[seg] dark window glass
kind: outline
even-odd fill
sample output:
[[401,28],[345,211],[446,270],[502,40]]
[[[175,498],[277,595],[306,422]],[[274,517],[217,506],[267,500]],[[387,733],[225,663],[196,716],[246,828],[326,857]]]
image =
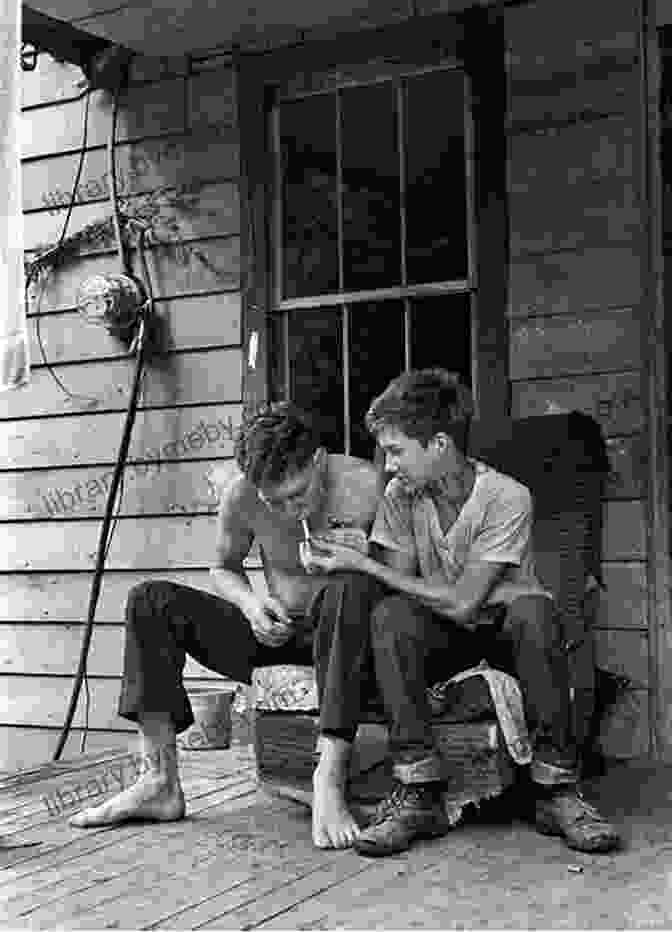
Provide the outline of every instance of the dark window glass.
[[344,90],[341,97],[342,115],[342,160],[344,259],[344,287],[346,291],[398,285],[401,281],[400,178],[398,142],[396,87],[391,83]]
[[459,373],[466,385],[471,385],[471,320],[469,295],[465,294],[415,299],[411,302],[411,368],[421,368],[439,366]]
[[300,406],[314,414],[322,435],[324,444],[333,452],[343,452],[345,443],[344,430],[342,327],[342,317],[340,309],[313,309],[289,312],[288,333],[290,377],[290,398]]
[[464,139],[464,76],[458,71],[444,71],[415,76],[407,80],[405,89],[407,242],[407,277],[410,284],[467,278],[467,228]]
[[350,402],[351,424],[351,453],[372,459],[375,445],[364,425],[364,416],[373,398],[384,390],[389,382],[404,370],[404,332],[403,303],[399,301],[388,301],[377,303],[352,305],[350,319]]
[[334,96],[318,96],[285,104],[280,107],[280,146],[282,159],[283,185],[282,207],[283,221],[282,237],[283,241],[283,296],[287,298],[324,294],[338,290],[338,243],[336,161],[336,106]]

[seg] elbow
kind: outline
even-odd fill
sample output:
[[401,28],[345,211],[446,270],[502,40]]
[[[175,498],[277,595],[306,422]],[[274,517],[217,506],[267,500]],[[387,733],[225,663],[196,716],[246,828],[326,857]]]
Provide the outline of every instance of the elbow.
[[475,622],[478,614],[479,603],[471,600],[458,600],[455,604],[452,614],[454,621],[461,625],[470,626]]

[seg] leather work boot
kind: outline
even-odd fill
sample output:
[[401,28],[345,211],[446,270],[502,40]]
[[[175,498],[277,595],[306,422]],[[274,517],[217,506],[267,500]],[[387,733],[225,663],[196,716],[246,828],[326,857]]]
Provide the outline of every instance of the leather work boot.
[[605,853],[619,847],[620,837],[614,828],[576,788],[563,788],[547,795],[538,797],[536,804],[536,828],[541,834],[562,836],[570,848],[589,853]]
[[441,805],[441,795],[442,785],[434,782],[430,784],[417,783],[413,784],[397,783],[394,789],[379,805],[371,821],[353,842],[353,846],[360,855],[383,856],[407,850],[414,839],[436,837],[446,834],[452,827]]

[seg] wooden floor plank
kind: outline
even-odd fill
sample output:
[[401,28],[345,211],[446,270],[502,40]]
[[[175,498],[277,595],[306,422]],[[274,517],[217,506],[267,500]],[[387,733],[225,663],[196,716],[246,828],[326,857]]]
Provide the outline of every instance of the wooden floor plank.
[[[255,898],[259,897],[323,867],[322,858],[316,858],[315,848],[304,850],[286,859],[280,865],[264,870],[262,876],[256,875],[249,880],[228,889],[214,892],[214,886],[200,899],[192,894],[192,902],[175,912],[168,914],[161,911],[156,919],[141,927],[145,929],[180,930],[190,930],[198,928],[214,918],[221,917],[252,902]],[[342,856],[342,852],[330,852],[324,856],[324,860],[330,862],[335,858]]]
[[[117,748],[103,752],[91,752],[69,761],[50,762],[28,771],[20,771],[0,781],[0,800],[10,793],[25,794],[40,792],[43,784],[48,784],[71,775],[78,774],[89,769],[133,757],[137,752],[133,750]],[[252,763],[254,759],[252,750],[249,746],[233,745],[228,750],[192,752],[179,750],[178,757],[181,768],[196,769],[216,775],[221,768],[240,763]]]
[[[454,847],[448,839],[426,842],[401,857],[368,860],[368,869],[354,876],[323,887],[278,911],[254,923],[254,928],[272,929],[325,928],[324,923],[333,922],[345,913],[350,920],[360,901],[368,895],[377,902],[379,906],[392,898],[398,906],[402,899],[398,893],[398,888],[404,884],[404,878],[410,875],[415,877],[445,861],[452,862],[454,858]],[[396,928],[403,928],[406,924],[402,921]]]
[[[104,828],[81,830],[69,829],[63,831],[40,847],[18,857],[2,858],[6,854],[0,847],[0,865],[4,859],[6,866],[0,873],[0,896],[5,892],[5,888],[25,876],[87,854],[92,851],[109,843],[110,835],[119,837],[119,833],[128,836],[148,829],[128,824],[116,829]],[[189,799],[187,808],[188,814],[194,815],[209,807],[225,801],[231,796],[231,789],[207,791]]]
[[[64,898],[51,903],[27,916],[31,928],[96,928],[112,921],[122,928],[138,928],[145,922],[152,922],[158,914],[177,910],[212,892],[236,886],[267,870],[281,859],[299,857],[301,848],[304,856],[312,857],[309,823],[281,817],[292,808],[287,802],[271,806],[264,801],[237,814],[224,805],[216,815],[209,811],[207,821],[203,818],[200,824],[184,825],[181,837],[175,832],[168,847],[156,833],[134,871],[110,872],[104,883],[98,883],[95,878],[81,891],[72,891]],[[294,844],[298,839],[291,829],[292,821],[298,826],[298,835],[304,843]]]
[[[164,916],[143,928],[150,929],[159,928],[163,930],[194,930],[208,927],[217,928],[248,928],[244,918],[257,901],[273,902],[272,897],[286,897],[286,891],[295,889],[297,884],[306,882],[309,877],[324,883],[325,869],[335,870],[343,871],[343,859],[349,857],[348,852],[331,852],[322,859],[316,859],[314,850],[312,856],[307,853],[302,859],[295,859],[277,866],[230,890],[213,893],[201,902],[171,916]],[[341,864],[340,868],[333,866],[336,861]],[[346,865],[346,873],[352,868]],[[249,927],[255,927],[253,921]]]
[[94,760],[65,768],[60,768],[56,763],[52,763],[38,770],[29,772],[25,779],[20,776],[15,780],[0,787],[0,814],[14,801],[34,798],[47,791],[53,786],[57,786],[69,780],[78,781],[85,779],[89,773],[96,772],[129,760],[134,756],[132,752],[117,750],[117,754],[104,756],[99,760]]
[[197,928],[222,930],[249,929],[254,928],[263,922],[282,914],[298,903],[338,884],[349,882],[358,875],[371,869],[372,864],[352,851],[340,852],[340,857],[287,883],[281,885],[261,895],[256,890],[251,901],[216,918]]
[[[131,848],[127,843],[119,846],[113,858],[100,860],[93,867],[90,857],[86,859],[87,871],[82,875],[57,885],[34,903],[24,902],[24,908],[11,918],[32,928],[88,928],[98,915],[108,916],[108,907],[112,907],[116,914],[120,905],[128,903],[131,911],[135,913],[150,891],[163,896],[176,886],[186,885],[202,859],[218,849],[218,833],[224,832],[231,811],[224,806],[215,814],[209,811],[207,820],[201,820],[201,824],[182,823],[170,827],[178,831],[167,832],[165,825],[157,825],[143,836],[140,846],[136,838]],[[219,856],[217,878],[219,883],[229,882],[229,875],[246,878],[248,871],[241,871],[237,856],[229,852],[229,857]]]
[[[132,757],[138,758],[138,755],[123,755],[114,760],[54,776],[45,777],[37,783],[33,783],[19,795],[18,790],[14,796],[12,809],[7,809],[0,816],[0,833],[6,833],[14,815],[20,815],[23,806],[25,816],[32,812],[40,813],[47,809],[44,798],[58,790],[66,789],[73,785],[86,786],[87,781],[96,779],[104,772],[110,772],[110,791],[97,797],[101,800],[114,794],[120,788],[112,777],[112,772],[119,774],[119,766],[125,769],[120,775],[126,782],[130,782],[134,777],[135,770],[132,766]],[[249,773],[253,765],[249,752],[219,752],[227,756],[218,758],[217,767],[184,759],[181,752],[178,759],[183,782],[197,779],[202,780],[216,780],[236,771]],[[81,807],[77,804],[72,807],[72,811]]]
[[44,779],[50,779],[56,775],[74,772],[124,756],[131,753],[127,750],[120,750],[118,747],[96,751],[86,752],[76,757],[58,761],[49,761],[32,768],[24,769],[7,774],[0,778],[0,792],[18,786],[24,787]]
[[[144,855],[160,842],[168,851],[173,844],[178,851],[184,848],[184,837],[190,837],[189,819],[183,822],[167,824],[159,827],[152,825],[145,826],[143,831],[129,835],[120,830],[110,834],[111,838],[108,844],[35,874],[28,875],[14,882],[12,891],[5,897],[0,909],[3,919],[20,916],[29,912],[34,906],[38,907],[59,898],[70,896],[73,891],[84,890],[90,885],[89,877],[98,875],[100,867],[110,875],[124,871],[126,866],[143,860]],[[209,838],[235,812],[253,806],[256,800],[255,790],[233,792],[228,799],[202,811],[196,831]]]
[[[74,803],[74,797],[70,795],[65,798],[56,795],[56,791],[63,790],[62,785],[54,784],[47,792],[15,802],[13,809],[7,809],[0,817],[0,839],[6,839],[10,833],[39,825],[47,818],[65,818],[79,809],[89,805],[95,805],[109,798],[121,789],[116,778],[107,778],[105,783],[98,781],[98,776],[94,774],[90,779],[96,780],[101,791],[96,795],[91,794],[88,799],[81,792],[81,803]],[[190,795],[195,794],[198,784],[220,783],[211,776],[198,774],[192,771],[187,775],[183,774],[181,780],[184,790]],[[254,772],[254,767],[245,767],[237,771],[235,777],[250,777]],[[87,780],[82,784],[85,788],[90,785]],[[231,776],[225,776],[219,779],[230,780]],[[129,779],[123,785],[127,786],[131,781],[129,773]],[[107,786],[107,790],[102,792],[103,786]]]
[[211,824],[205,824],[204,820],[158,825],[153,830],[94,852],[67,865],[67,871],[57,870],[40,877],[40,882],[31,889],[25,885],[21,894],[8,899],[1,907],[3,917],[21,919],[33,915],[60,901],[83,895],[93,887],[122,878],[132,879],[135,871],[145,869],[150,865],[169,864],[176,869],[180,859],[186,857],[191,868],[203,858],[206,851],[216,843],[220,822],[225,820],[234,807],[236,800],[232,800],[224,806],[207,811]]
[[[108,778],[106,782],[107,790],[94,796],[92,791],[99,787],[98,781],[93,787],[88,781],[79,785],[81,802],[75,796],[76,784],[67,784],[73,791],[67,796],[60,799],[55,797],[53,791],[47,796],[42,795],[21,811],[8,818],[0,828],[3,838],[10,841],[19,834],[28,831],[35,831],[47,825],[51,828],[54,823],[60,821],[67,821],[70,815],[90,805],[96,805],[117,794],[121,788],[119,783]],[[182,778],[183,789],[189,797],[197,795],[209,789],[215,789],[220,782],[207,775],[193,774]],[[252,768],[247,768],[235,775],[240,778],[249,778],[253,772]],[[121,775],[125,786],[131,782],[130,775]],[[87,799],[87,790],[91,791]]]
[[[86,838],[93,840],[106,835],[115,829],[111,827],[100,827],[83,830],[70,827],[67,822],[68,812],[61,818],[53,817],[51,821],[40,826],[36,829],[25,830],[12,836],[6,836],[6,840],[18,844],[33,840],[41,840],[41,847],[34,849],[36,855],[25,858],[27,861],[41,858],[43,854],[73,845]],[[226,800],[232,793],[239,793],[240,788],[252,785],[256,788],[256,781],[248,774],[244,774],[213,786],[212,782],[207,780],[200,784],[192,785],[188,782],[187,811],[188,816],[199,810],[222,800]],[[0,898],[4,884],[10,879],[5,870],[0,876]],[[4,852],[4,848],[0,847],[0,855]],[[28,872],[33,871],[29,864]]]
[[[62,805],[52,790],[48,796],[42,795],[10,817],[0,820],[0,833],[5,840],[11,842],[14,836],[29,830],[37,830],[46,825],[51,826],[54,820],[66,821],[72,814],[88,806],[95,806],[110,798],[120,791],[121,785],[108,780],[107,784],[109,788],[106,792],[86,798],[82,791],[81,802],[70,805]],[[214,788],[214,782],[211,776],[194,775],[182,779],[183,790],[191,796],[195,795],[209,788]],[[242,776],[249,778],[253,771],[249,769]],[[90,784],[86,781],[83,784],[84,788]],[[65,803],[70,801],[67,797]]]
[[[186,786],[185,791],[192,793],[192,798],[203,800],[227,799],[237,797],[244,793],[256,790],[256,782],[251,775],[231,777],[228,781],[221,782],[214,790],[209,783],[194,787]],[[83,833],[92,837],[100,833],[92,829],[73,830],[78,832],[78,837],[84,837]],[[68,814],[67,812],[63,817],[62,827],[63,831],[71,832],[70,827],[65,824]],[[193,806],[189,804],[187,819],[191,818],[193,811]],[[4,895],[4,890],[0,886],[0,903]],[[106,829],[103,834],[110,832],[112,830]],[[195,797],[195,793],[200,794]]]
[[59,883],[66,894],[68,878],[72,875],[76,875],[83,869],[82,865],[93,866],[99,861],[108,859],[115,848],[134,843],[152,846],[152,829],[157,829],[169,839],[173,834],[180,838],[187,831],[195,831],[203,818],[210,818],[210,814],[216,813],[219,806],[225,806],[236,799],[257,793],[256,781],[251,777],[241,778],[233,777],[225,784],[221,784],[214,792],[202,795],[201,806],[190,806],[186,819],[176,822],[172,822],[157,826],[152,823],[136,823],[136,827],[145,831],[129,835],[131,841],[127,840],[128,825],[98,833],[93,830],[80,830],[81,839],[95,835],[101,837],[99,845],[64,863],[42,868],[38,859],[34,870],[25,876],[14,880],[0,888],[0,902],[6,904],[25,893],[32,895],[42,887]]
[[[413,847],[407,854],[374,862],[371,870],[340,887],[336,886],[302,902],[284,913],[255,926],[264,930],[340,928],[357,929],[422,928],[435,929],[458,928],[481,928],[481,908],[487,913],[489,927],[493,926],[493,916],[500,915],[502,928],[529,928],[523,917],[529,922],[528,904],[546,884],[549,901],[564,888],[568,864],[575,864],[581,857],[553,839],[541,840],[530,825],[513,824],[470,827],[468,833],[458,830],[443,839]],[[585,855],[581,863],[591,864],[594,856]],[[562,928],[576,925],[560,920]],[[493,905],[493,899],[499,902],[499,908]]]
[[[112,854],[107,874],[91,869],[89,860],[91,853],[77,859],[79,880],[73,873],[68,878],[68,883],[72,888],[74,895],[53,897],[48,885],[41,888],[35,901],[36,909],[31,912],[33,904],[30,891],[23,890],[22,897],[10,903],[8,907],[0,910],[0,929],[55,927],[58,913],[66,902],[65,928],[74,926],[79,891],[85,897],[97,884],[114,883],[117,878],[122,878],[122,885],[125,893],[130,895],[135,890],[138,900],[142,900],[148,873],[152,870],[151,858],[143,857],[143,848],[151,845],[152,840],[158,840],[157,826],[153,825],[147,827],[139,842],[141,867],[135,867],[131,872],[125,868],[126,857],[123,845],[129,839],[119,838],[108,848],[99,852],[104,855],[110,850],[117,853],[122,852],[121,858]],[[224,821],[239,811],[254,805],[256,793],[252,791],[228,800],[218,807],[217,818]],[[186,822],[174,823],[176,844],[179,851],[184,849],[183,841],[178,836],[179,830],[184,834]],[[160,868],[154,871],[159,882],[162,875]],[[118,903],[118,889],[111,898]],[[138,889],[137,881],[140,876],[144,877]],[[103,901],[110,898],[102,894]],[[162,870],[166,870],[165,859]],[[115,866],[120,859],[121,866]],[[60,882],[55,876],[55,884]]]
[[[0,808],[0,834],[4,826],[8,825],[14,815],[20,814],[23,809],[25,815],[34,808],[37,801],[43,801],[44,797],[73,784],[84,785],[90,780],[96,779],[103,773],[110,773],[110,788],[114,791],[115,784],[113,775],[119,773],[119,767],[123,767],[122,779],[130,781],[134,777],[133,758],[138,761],[139,755],[125,755],[118,758],[65,774],[45,778],[37,783],[4,794],[4,807]],[[204,765],[183,760],[181,754],[178,758],[180,770],[183,781],[196,778],[216,780],[234,771],[249,772],[253,764],[249,757],[238,754],[220,760],[217,767]]]

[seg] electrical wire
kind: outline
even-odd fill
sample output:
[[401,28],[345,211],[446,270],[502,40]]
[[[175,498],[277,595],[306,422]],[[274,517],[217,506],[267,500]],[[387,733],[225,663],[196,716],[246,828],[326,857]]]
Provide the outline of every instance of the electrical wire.
[[57,374],[48,359],[42,337],[41,327],[42,311],[42,302],[44,294],[44,282],[37,282],[37,277],[44,268],[46,259],[52,256],[58,256],[64,243],[77,197],[77,193],[82,175],[88,137],[88,131],[90,108],[90,88],[86,88],[77,99],[85,98],[82,139],[79,160],[65,219],[56,245],[41,255],[32,263],[27,272],[25,288],[25,297],[26,317],[28,313],[28,290],[34,276],[38,285],[38,292],[36,302],[36,336],[42,359],[51,377],[65,396],[72,400],[84,400],[91,403],[97,403],[98,399],[89,396],[71,392]]
[[67,387],[56,373],[51,364],[47,358],[40,331],[40,321],[43,313],[41,309],[42,303],[44,297],[45,287],[43,282],[39,282],[35,305],[36,315],[36,334],[43,361],[52,378],[56,383],[60,389],[69,399],[89,402],[89,407],[99,403],[99,399],[91,396],[73,392]]
[[[148,300],[146,306],[150,321],[154,311],[154,296],[149,268],[147,263],[145,251],[145,238],[149,231],[144,225],[139,236],[139,250]],[[89,727],[89,719],[91,700],[86,663],[88,658],[85,654],[83,665],[83,681],[85,689],[85,700],[84,723],[80,744],[80,753],[84,753]],[[119,490],[116,511],[107,539],[103,567],[107,561],[111,545],[118,523],[121,514],[125,489],[125,478],[122,470],[119,482]],[[138,391],[138,400],[135,405],[136,409],[142,395],[146,373],[146,369],[143,366],[140,378],[140,385]]]
[[[52,760],[59,760],[71,728],[81,689],[84,683],[86,696],[85,725],[80,748],[84,750],[89,724],[90,694],[87,671],[87,662],[93,630],[96,609],[102,583],[103,573],[122,508],[124,485],[124,471],[141,391],[144,386],[144,364],[148,341],[148,322],[154,314],[154,298],[151,279],[145,253],[146,229],[142,229],[139,238],[139,251],[146,284],[147,299],[141,310],[137,334],[129,352],[136,352],[136,363],[130,397],[120,445],[108,495],[99,539],[86,622],[74,684],[66,716]],[[131,273],[123,240],[116,182],[115,154],[116,124],[119,97],[121,88],[121,83],[116,92],[108,152],[108,166],[115,230],[120,261],[123,270],[127,275]]]
[[119,259],[122,271],[128,275],[132,274],[128,257],[124,242],[117,182],[116,157],[116,136],[120,97],[122,86],[120,81],[115,91],[112,112],[112,121],[111,130],[108,141],[108,171],[111,199],[113,224]]
[[110,525],[119,487],[129,448],[131,433],[135,417],[146,348],[146,316],[148,309],[147,305],[140,320],[138,336],[136,343],[136,364],[132,388],[120,446],[108,496],[99,539],[86,623],[72,694],[53,760],[60,759],[72,723],[82,684],[86,677],[86,665],[92,635],[96,609],[101,587],[105,562],[111,540],[110,533]]

